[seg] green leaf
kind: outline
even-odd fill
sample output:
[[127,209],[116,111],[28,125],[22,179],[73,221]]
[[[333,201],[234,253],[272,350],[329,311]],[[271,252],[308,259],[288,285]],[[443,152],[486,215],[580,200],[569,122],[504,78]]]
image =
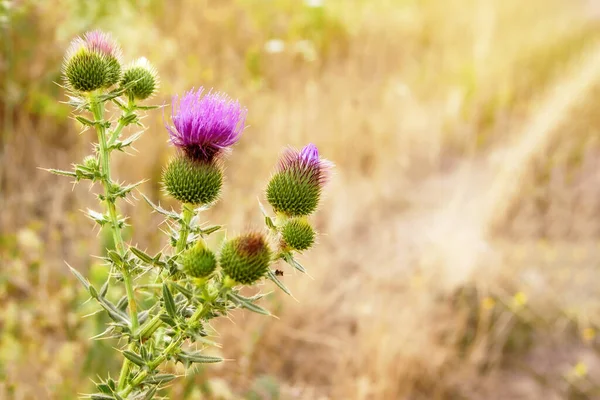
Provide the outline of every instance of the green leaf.
[[234,295],[238,298],[244,301],[251,302],[253,303],[265,297],[271,293],[258,293],[255,295],[250,297],[246,297],[239,294],[239,292],[234,292]]
[[88,289],[89,292],[91,297],[95,299],[98,299],[99,295],[97,291],[94,286],[90,284],[89,288]]
[[[163,322],[161,317],[159,315],[159,318],[155,320],[154,318],[153,318],[146,323],[141,326],[135,334],[135,336],[144,339],[148,338]],[[166,316],[169,318],[171,317]]]
[[100,294],[98,294],[102,297],[105,297],[108,291],[109,285],[109,281],[107,280],[103,285],[100,290]]
[[105,224],[110,222],[110,220],[107,216],[103,214],[90,209],[88,209],[86,213],[86,216],[91,219],[97,223],[101,226],[105,225]]
[[203,355],[199,352],[188,353],[188,352],[183,351],[178,354],[178,357],[189,362],[194,363],[215,363],[222,362],[223,358],[219,357]]
[[97,97],[98,101],[99,101],[103,102],[112,100],[112,101],[123,94],[124,93],[136,83],[136,81],[132,81],[125,85],[121,86],[118,88],[106,94],[101,95]]
[[274,230],[276,230],[277,229],[270,216],[265,216],[265,222],[268,228]]
[[127,106],[123,103],[117,98],[112,99],[113,104],[114,103],[125,112],[129,112],[130,111]]
[[145,361],[142,357],[135,353],[128,350],[126,350],[122,352],[123,356],[135,364],[141,367],[146,365]]
[[165,106],[161,105],[157,105],[151,106],[153,105],[147,106],[137,106],[136,104],[135,108],[141,110],[150,110],[155,109],[162,108]]
[[140,131],[131,135],[127,138],[121,141],[120,140],[116,140],[110,143],[111,144],[107,147],[111,150],[114,150],[123,151],[123,149],[130,146],[141,137],[144,132],[145,131]]
[[268,270],[267,277],[272,281],[283,291],[287,294],[291,296],[293,295],[291,293],[284,284],[280,281],[272,270]]
[[97,393],[89,395],[90,399],[95,400],[115,400],[115,397],[111,395],[103,393]]
[[171,283],[175,289],[181,293],[186,297],[189,299],[191,299],[194,295],[191,291],[180,285],[176,283]]
[[287,252],[282,254],[282,257],[287,263],[301,272],[306,274],[307,272],[305,268],[297,261],[296,261],[291,253]]
[[83,284],[85,288],[89,291],[90,284],[88,280],[83,277],[80,273],[69,265],[67,263],[67,265],[71,271],[79,281]]
[[100,383],[96,385],[96,387],[101,393],[108,394],[112,394],[113,391],[107,383]]
[[162,385],[160,384],[165,384],[172,381],[177,378],[177,376],[172,374],[156,374],[145,379],[143,383]]
[[103,297],[98,297],[97,300],[100,305],[105,309],[111,318],[116,322],[122,322],[129,326],[130,322],[127,315],[126,315],[114,305]]
[[44,170],[57,175],[66,176],[77,178],[77,174],[76,173],[71,171],[67,171],[55,169],[44,169]]
[[229,291],[228,295],[231,300],[238,305],[251,311],[260,314],[269,316],[273,315],[269,311],[259,306],[248,301],[242,297],[234,293],[230,292]]
[[128,113],[120,117],[119,121],[125,125],[126,126],[136,121],[138,117],[135,113]]
[[89,104],[86,98],[82,97],[67,95],[69,97],[69,101],[67,102],[62,102],[74,107],[77,111],[89,109]]
[[205,229],[201,229],[200,232],[201,234],[205,235],[209,235],[219,230],[223,226],[218,225],[217,226],[213,226]]
[[138,182],[124,186],[120,187],[119,190],[113,192],[112,195],[116,197],[125,198],[133,189],[146,182],[148,180],[143,180]]
[[109,250],[107,253],[108,256],[113,263],[119,266],[123,265],[124,260],[122,256],[117,252],[113,250]]
[[143,399],[144,400],[150,400],[154,399],[155,393],[156,395],[157,387],[155,386],[153,387],[151,387],[145,395]]
[[177,312],[176,305],[171,292],[169,288],[167,283],[166,283],[164,284],[163,285],[163,296],[166,312],[174,319],[178,318],[177,317]]
[[168,315],[166,314],[161,314],[159,318],[160,318],[161,321],[173,327],[176,327],[177,325],[176,321]]
[[133,246],[130,246],[129,248],[133,254],[137,257],[142,261],[146,263],[152,263],[153,259],[152,257],[151,257],[146,253],[140,250]]
[[116,305],[116,307],[118,310],[125,311],[125,310],[127,307],[128,303],[128,299],[127,295],[123,295],[119,300]]
[[93,127],[95,124],[95,122],[88,119],[84,117],[80,116],[76,116],[75,119],[83,125]]
[[142,324],[148,319],[149,314],[149,310],[145,310],[138,313],[138,321],[141,325]]
[[148,197],[143,194],[141,194],[145,201],[158,213],[168,217],[179,222],[181,221],[181,218],[178,213],[177,213],[173,211],[168,211],[158,205],[155,205]]

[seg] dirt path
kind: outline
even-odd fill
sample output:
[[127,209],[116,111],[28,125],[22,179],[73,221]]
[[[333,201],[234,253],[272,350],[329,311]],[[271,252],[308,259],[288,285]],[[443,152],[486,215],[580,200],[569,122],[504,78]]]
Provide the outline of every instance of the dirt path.
[[559,132],[561,124],[568,118],[575,106],[589,95],[591,90],[600,82],[600,43],[586,53],[572,70],[539,101],[536,112],[525,122],[517,134],[510,136],[516,138],[514,142],[490,152],[487,156],[464,161],[447,173],[432,177],[413,190],[414,194],[411,198],[411,211],[399,222],[398,231],[407,233],[407,238],[416,251],[424,265],[444,265],[446,272],[444,281],[451,288],[467,280],[477,265],[486,257],[493,257],[493,250],[489,242],[491,229],[503,220],[508,209],[518,197],[525,179],[536,157],[540,157]]

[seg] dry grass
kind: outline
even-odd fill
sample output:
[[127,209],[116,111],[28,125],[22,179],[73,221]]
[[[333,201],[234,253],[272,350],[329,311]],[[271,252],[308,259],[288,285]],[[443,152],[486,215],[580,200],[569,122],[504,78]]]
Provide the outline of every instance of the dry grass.
[[[281,318],[277,320],[240,313],[217,325],[227,362],[174,386],[171,398],[200,398],[201,383],[211,388],[213,398],[234,398],[263,383],[262,374],[274,377],[284,399],[595,398],[600,380],[595,334],[599,324],[598,284],[600,191],[596,105],[600,50],[593,3],[553,0],[351,1],[325,1],[326,17],[311,14],[300,2],[251,0],[144,2],[135,9],[129,1],[118,1],[120,12],[73,0],[58,0],[41,3],[16,2],[8,58],[13,61],[3,92],[2,189],[0,299],[0,398],[71,398],[88,387],[80,372],[115,366],[101,355],[109,350],[85,341],[97,328],[84,326],[78,288],[65,270],[63,260],[97,277],[104,273],[87,254],[102,252],[88,221],[75,211],[94,204],[87,187],[76,187],[36,169],[37,165],[63,168],[89,152],[89,133],[76,137],[77,128],[53,102],[64,97],[53,85],[62,52],[73,34],[96,25],[113,31],[131,56],[145,55],[157,64],[164,84],[159,102],[168,101],[168,94],[202,84],[228,91],[250,108],[250,126],[228,162],[225,199],[205,217],[235,233],[262,221],[256,205],[281,147],[313,141],[337,166],[337,173],[315,223],[322,233],[319,246],[303,258],[314,280],[286,271],[285,281],[299,301],[277,295],[264,302]],[[124,156],[115,161],[119,178],[129,181],[151,177],[143,192],[163,201],[156,181],[169,154],[161,113],[151,113],[146,122],[149,128],[134,158]],[[153,228],[159,221],[144,205],[122,205],[133,222],[132,241],[156,250],[163,244]],[[314,45],[315,59],[294,52],[294,42],[308,37]],[[284,38],[287,46],[283,53],[269,55],[262,47],[271,38]],[[580,361],[587,366],[587,374],[573,368]]]

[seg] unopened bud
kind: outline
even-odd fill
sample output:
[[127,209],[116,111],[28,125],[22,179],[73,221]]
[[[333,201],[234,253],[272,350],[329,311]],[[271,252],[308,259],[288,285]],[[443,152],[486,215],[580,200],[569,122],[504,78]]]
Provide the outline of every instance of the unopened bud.
[[209,249],[206,246],[202,241],[198,241],[196,245],[184,252],[181,257],[181,263],[183,272],[187,275],[194,278],[203,278],[208,276],[215,270],[217,265],[216,258],[213,252]]
[[223,182],[223,175],[221,169],[217,163],[208,163],[198,162],[190,160],[184,156],[176,156],[168,165],[163,173],[163,182],[165,191],[174,198],[184,203],[188,203],[193,205],[208,204],[213,202],[219,197]]
[[221,250],[220,259],[220,264],[226,275],[236,282],[249,285],[253,283],[262,277],[267,273],[271,259],[271,251],[263,235],[259,233],[249,233],[225,242]]

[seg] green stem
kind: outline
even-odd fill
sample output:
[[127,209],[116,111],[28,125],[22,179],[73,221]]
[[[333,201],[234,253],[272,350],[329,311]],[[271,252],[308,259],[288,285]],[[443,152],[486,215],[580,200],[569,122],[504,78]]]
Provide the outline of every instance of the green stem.
[[[96,126],[98,137],[99,154],[103,179],[102,180],[105,192],[105,200],[109,218],[111,230],[116,249],[121,256],[125,256],[125,247],[120,227],[114,198],[111,193],[111,188],[112,182],[110,174],[110,151],[107,144],[106,129],[104,118],[104,103],[100,101],[93,95],[90,98],[90,103]],[[137,306],[135,299],[132,280],[130,272],[125,265],[121,265],[121,271],[125,284],[131,321],[131,331],[135,333],[138,328]],[[125,359],[121,371],[119,381],[119,386],[124,385],[132,363],[127,359]],[[131,343],[129,347],[133,348],[135,343]]]
[[150,320],[140,327],[139,331],[139,335],[136,335],[142,340],[149,338],[162,324],[162,320],[161,322],[160,318],[161,313],[157,314]]
[[[185,339],[184,335],[180,334],[164,349],[158,357],[148,364],[148,368],[141,370],[122,391],[117,394],[124,398],[127,396],[139,385],[145,380],[149,373],[153,371],[169,356],[173,354],[175,350],[178,350]],[[199,306],[193,315],[189,319],[190,322],[195,322],[204,316],[209,309],[209,307],[203,306]]]
[[120,118],[117,126],[113,132],[112,132],[108,141],[108,144],[111,145],[118,139],[124,127],[128,125],[127,118],[134,114],[133,108],[134,110],[134,105],[131,98],[127,106],[127,112]]
[[177,241],[176,251],[178,254],[185,250],[186,248],[189,231],[189,225],[194,214],[193,206],[189,204],[183,204],[182,207],[183,221],[181,225],[178,242]]

